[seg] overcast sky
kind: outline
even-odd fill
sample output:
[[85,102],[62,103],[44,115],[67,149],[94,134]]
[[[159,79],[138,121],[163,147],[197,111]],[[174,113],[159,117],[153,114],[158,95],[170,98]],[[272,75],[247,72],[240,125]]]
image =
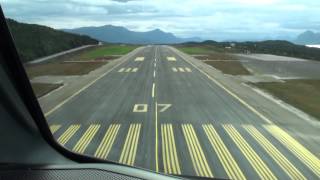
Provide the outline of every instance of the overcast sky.
[[293,37],[306,30],[320,31],[320,0],[0,0],[1,4],[6,16],[22,22],[33,23],[45,25],[55,28],[70,28],[86,26],[97,26],[109,24],[123,26],[131,30],[138,31],[146,31],[158,28],[167,32],[171,32],[180,37],[199,37],[204,39],[225,40],[246,40],[269,39],[281,39]]

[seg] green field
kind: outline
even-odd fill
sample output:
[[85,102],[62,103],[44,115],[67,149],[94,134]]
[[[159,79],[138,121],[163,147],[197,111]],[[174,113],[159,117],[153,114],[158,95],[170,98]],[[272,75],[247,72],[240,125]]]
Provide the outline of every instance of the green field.
[[280,99],[288,103],[319,119],[320,121],[320,80],[288,80],[284,83],[278,83],[274,82],[266,83],[257,83],[252,85],[254,85],[269,92]]
[[99,47],[86,52],[80,55],[80,59],[86,59],[86,60],[90,59],[94,59],[99,57],[117,55],[124,55],[128,53],[138,47],[139,46],[127,45],[108,45],[100,47]]

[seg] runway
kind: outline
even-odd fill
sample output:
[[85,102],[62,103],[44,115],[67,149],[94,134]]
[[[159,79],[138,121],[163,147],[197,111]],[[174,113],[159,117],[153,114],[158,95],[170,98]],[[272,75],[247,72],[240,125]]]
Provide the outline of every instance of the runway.
[[167,46],[146,46],[124,62],[92,83],[67,101],[62,103],[47,115],[47,119],[54,136],[60,144],[75,152],[129,165],[169,174],[220,178],[229,179],[320,179],[320,160],[314,153],[289,134],[285,129],[276,124],[262,113],[210,76]]

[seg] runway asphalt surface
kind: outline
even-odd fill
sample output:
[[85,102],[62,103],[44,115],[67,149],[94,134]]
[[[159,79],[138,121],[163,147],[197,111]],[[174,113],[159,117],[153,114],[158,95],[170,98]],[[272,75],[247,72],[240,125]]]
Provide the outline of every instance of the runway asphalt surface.
[[47,117],[52,133],[59,143],[72,151],[125,164],[170,174],[222,178],[229,179],[320,179],[320,161],[316,156],[280,127],[263,119],[255,109],[233,96],[227,90],[207,76],[197,68],[166,46],[147,46],[126,61],[63,104]]

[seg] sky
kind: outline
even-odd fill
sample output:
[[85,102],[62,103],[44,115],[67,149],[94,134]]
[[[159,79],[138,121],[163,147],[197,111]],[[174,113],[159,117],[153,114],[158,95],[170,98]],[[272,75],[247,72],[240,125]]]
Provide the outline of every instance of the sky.
[[254,40],[277,39],[290,39],[294,38],[299,34],[307,30],[320,32],[320,0],[210,0],[0,0],[0,3],[6,16],[21,22],[40,24],[59,29],[64,28],[73,28],[87,26],[100,26],[109,24],[118,26],[122,26],[134,31],[149,31],[157,28],[167,32],[171,32],[180,37],[199,37],[203,39],[209,39],[221,41],[226,40]]

